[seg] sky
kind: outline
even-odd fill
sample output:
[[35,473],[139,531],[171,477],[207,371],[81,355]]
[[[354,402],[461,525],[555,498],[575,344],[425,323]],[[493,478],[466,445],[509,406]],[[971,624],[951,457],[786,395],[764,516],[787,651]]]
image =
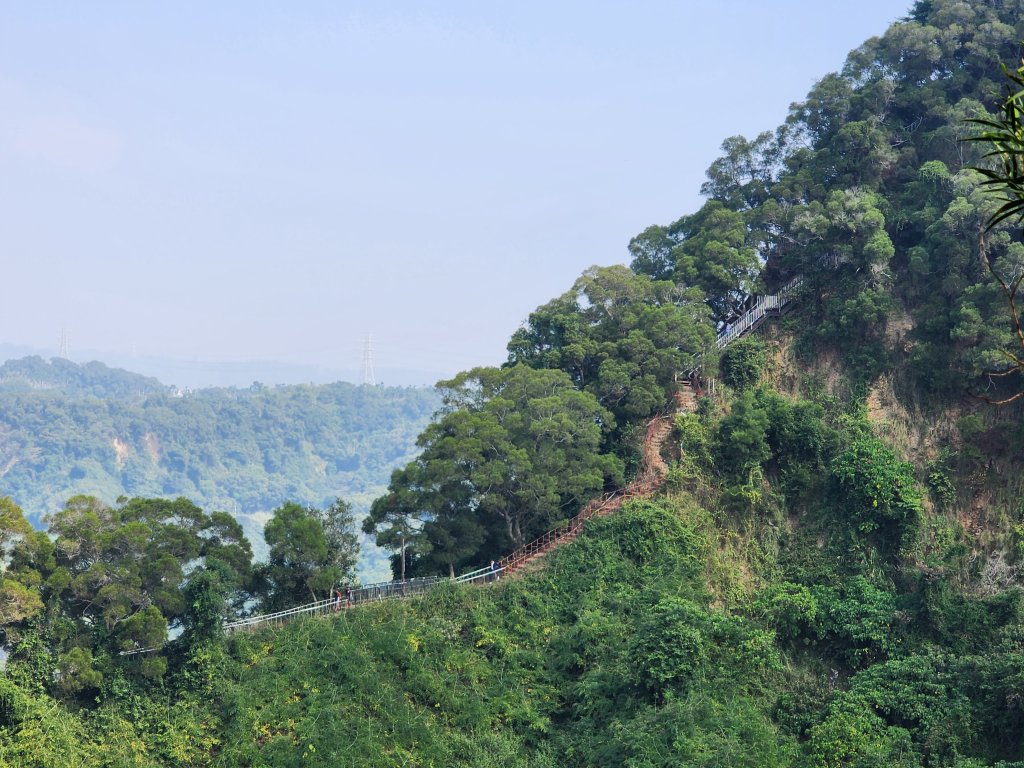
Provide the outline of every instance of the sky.
[[847,52],[906,13],[910,0],[838,2],[739,0],[656,2],[334,2],[19,3],[0,0],[0,258],[4,267],[0,343],[56,355],[64,332],[74,359],[162,359],[240,364],[256,361],[359,371],[366,336],[372,336],[375,369],[417,371],[425,383],[470,367],[503,363],[507,339],[535,307],[564,292],[590,264],[628,263],[627,241],[651,224],[666,224],[700,207],[699,187],[724,138],[774,129],[820,77],[841,67]]

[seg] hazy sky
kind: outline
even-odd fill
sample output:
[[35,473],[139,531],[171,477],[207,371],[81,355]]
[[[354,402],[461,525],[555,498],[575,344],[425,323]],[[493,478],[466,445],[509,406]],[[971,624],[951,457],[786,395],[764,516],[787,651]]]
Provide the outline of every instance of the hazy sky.
[[419,368],[442,374],[503,360],[506,339],[536,306],[565,291],[586,266],[627,261],[627,240],[650,224],[668,222],[700,206],[698,188],[724,137],[774,128],[820,76],[840,68],[847,52],[906,13],[910,0],[839,2],[740,0],[657,2],[335,2],[0,3],[0,247],[4,268],[0,341],[55,351],[64,326],[74,348],[198,360],[271,360],[358,369],[363,337],[373,334],[377,367]]

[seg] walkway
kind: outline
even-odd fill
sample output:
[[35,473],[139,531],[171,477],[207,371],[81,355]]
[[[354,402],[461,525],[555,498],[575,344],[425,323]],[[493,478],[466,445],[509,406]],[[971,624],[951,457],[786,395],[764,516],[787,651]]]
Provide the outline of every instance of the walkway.
[[[225,632],[254,628],[266,624],[281,624],[298,616],[331,614],[349,607],[389,599],[400,599],[422,594],[441,582],[466,583],[487,583],[497,580],[501,574],[511,575],[543,557],[554,548],[573,540],[584,530],[588,520],[613,513],[628,499],[648,497],[655,493],[663,483],[668,469],[661,455],[664,442],[671,433],[676,413],[691,412],[697,407],[693,381],[703,366],[699,358],[695,358],[693,367],[685,371],[670,409],[650,419],[641,451],[641,470],[624,489],[606,494],[588,503],[579,514],[564,524],[516,550],[499,561],[496,568],[486,567],[455,577],[435,577],[378,583],[351,590],[348,599],[327,599],[277,612],[249,617],[223,624]],[[769,317],[780,315],[796,296],[803,280],[797,276],[775,294],[759,296],[742,316],[717,334],[715,345],[718,350],[755,330]]]

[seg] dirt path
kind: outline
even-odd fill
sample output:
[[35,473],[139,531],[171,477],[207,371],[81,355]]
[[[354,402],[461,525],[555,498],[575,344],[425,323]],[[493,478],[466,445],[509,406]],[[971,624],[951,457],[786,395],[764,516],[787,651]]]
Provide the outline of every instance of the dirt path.
[[538,539],[520,548],[501,560],[501,565],[506,575],[522,570],[529,564],[536,562],[553,549],[576,538],[582,531],[587,520],[596,516],[606,516],[618,510],[627,499],[650,496],[658,490],[664,481],[669,468],[661,455],[665,441],[672,432],[676,413],[691,412],[696,409],[696,396],[689,384],[685,382],[673,398],[673,405],[670,412],[653,417],[649,422],[641,449],[641,466],[635,477],[623,490],[594,499],[583,508],[580,513],[566,524],[547,533]]

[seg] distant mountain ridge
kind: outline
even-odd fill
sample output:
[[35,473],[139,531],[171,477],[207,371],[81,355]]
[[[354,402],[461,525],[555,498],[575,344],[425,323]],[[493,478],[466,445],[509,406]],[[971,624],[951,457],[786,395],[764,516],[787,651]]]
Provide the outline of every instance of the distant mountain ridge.
[[11,392],[24,392],[46,390],[74,396],[118,397],[147,395],[168,391],[168,387],[155,378],[108,366],[98,361],[80,364],[61,358],[53,358],[48,361],[38,356],[30,356],[7,361],[0,365],[0,391]]
[[0,364],[0,495],[10,495],[37,523],[74,494],[91,494],[111,503],[120,496],[187,496],[203,507],[257,518],[287,500],[321,506],[342,495],[362,509],[385,486],[391,470],[416,454],[415,440],[441,402],[434,389],[335,384],[186,390],[166,386],[156,379],[94,362],[81,365],[67,360],[29,357]]
[[[181,359],[141,354],[117,353],[105,349],[73,349],[67,361],[90,366],[94,360],[113,369],[121,369],[157,379],[164,385],[192,389],[219,387],[249,387],[254,381],[269,385],[290,384],[325,384],[340,381],[359,383],[364,379],[363,372],[355,367],[269,360],[217,360]],[[430,370],[382,365],[377,362],[375,382],[391,386],[431,386],[437,381],[453,374],[452,370]],[[17,361],[32,357],[46,361],[63,359],[55,356],[56,350],[0,342],[0,360]]]

